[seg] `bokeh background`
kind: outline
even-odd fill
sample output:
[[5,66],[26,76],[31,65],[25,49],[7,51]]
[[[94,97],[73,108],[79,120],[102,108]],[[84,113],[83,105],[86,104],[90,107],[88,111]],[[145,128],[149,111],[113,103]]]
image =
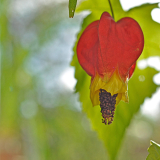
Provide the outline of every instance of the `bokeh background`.
[[[97,133],[93,131],[90,122],[82,111],[81,104],[78,99],[79,95],[75,93],[74,87],[76,83],[76,79],[74,79],[74,68],[70,66],[73,53],[72,49],[76,40],[76,36],[79,30],[83,19],[89,12],[76,13],[73,19],[70,19],[68,13],[68,0],[1,0],[0,19],[0,31],[1,41],[0,45],[1,51],[1,70],[0,74],[1,78],[0,121],[0,160],[86,160],[106,160],[108,156],[103,143],[98,137]],[[160,88],[158,88],[155,94],[150,98],[146,98],[139,111],[132,121],[126,132],[118,158],[120,160],[141,160],[146,158],[148,153],[147,150],[151,139],[160,144]],[[153,67],[160,72],[160,57],[153,57],[146,60],[139,61],[138,65],[141,69],[147,66]],[[129,1],[121,0],[122,5],[125,10],[137,5],[148,2],[160,2],[158,1]],[[154,20],[160,23],[160,10],[155,9],[151,14]],[[160,85],[160,74],[157,74],[153,79],[156,84]],[[143,76],[139,79],[143,81]]]

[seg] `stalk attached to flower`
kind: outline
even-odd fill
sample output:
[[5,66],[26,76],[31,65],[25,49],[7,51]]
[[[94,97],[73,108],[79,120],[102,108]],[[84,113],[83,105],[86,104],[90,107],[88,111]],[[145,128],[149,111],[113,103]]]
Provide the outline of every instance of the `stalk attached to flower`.
[[143,50],[144,44],[144,38],[143,33],[138,23],[134,19],[127,17],[121,19],[116,23],[109,13],[104,12],[99,20],[92,22],[84,31],[81,36],[77,45],[77,56],[80,64],[89,76],[91,76],[90,96],[93,106],[100,105],[103,119],[103,123],[108,124],[112,123],[114,115],[115,108],[121,100],[128,102],[128,95],[127,91],[128,87],[128,81],[132,75],[134,71],[137,60],[141,54]]

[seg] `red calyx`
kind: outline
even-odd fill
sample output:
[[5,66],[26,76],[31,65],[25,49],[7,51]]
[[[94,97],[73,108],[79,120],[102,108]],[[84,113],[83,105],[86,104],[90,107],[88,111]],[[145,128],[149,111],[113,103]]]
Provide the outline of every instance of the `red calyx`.
[[144,40],[143,33],[138,23],[134,19],[127,17],[121,19],[116,23],[113,18],[106,12],[104,12],[99,20],[93,22],[85,29],[80,38],[77,47],[77,54],[79,62],[82,67],[90,76],[94,77],[96,72],[103,77],[106,73],[110,77],[117,68],[119,73],[122,80],[125,82],[126,78],[130,78],[134,71],[135,65],[137,60],[141,54],[144,46]]

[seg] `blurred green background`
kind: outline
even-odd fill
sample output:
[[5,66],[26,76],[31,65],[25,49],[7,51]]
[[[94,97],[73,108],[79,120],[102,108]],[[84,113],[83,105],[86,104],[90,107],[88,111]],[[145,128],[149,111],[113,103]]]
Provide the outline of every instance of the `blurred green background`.
[[[68,12],[68,0],[59,0],[1,0],[0,17],[1,26],[0,27],[1,41],[0,45],[1,53],[1,84],[0,129],[0,160],[91,160],[106,160],[108,156],[103,143],[98,137],[97,133],[93,131],[89,120],[86,115],[81,109],[81,104],[78,100],[78,93],[75,93],[73,88],[76,82],[73,78],[74,68],[70,66],[73,52],[72,49],[76,40],[76,35],[78,32],[83,19],[88,13],[75,14],[74,19],[69,19]],[[140,111],[134,118],[126,132],[122,146],[119,152],[118,160],[141,160],[147,157],[150,138],[160,144],[160,115],[155,118],[148,117]]]

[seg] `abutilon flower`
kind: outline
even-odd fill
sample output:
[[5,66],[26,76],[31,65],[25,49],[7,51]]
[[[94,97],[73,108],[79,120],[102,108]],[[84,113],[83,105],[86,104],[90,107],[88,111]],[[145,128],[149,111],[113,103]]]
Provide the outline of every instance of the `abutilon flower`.
[[128,87],[128,80],[132,75],[134,71],[137,60],[141,54],[144,46],[144,38],[143,33],[138,23],[134,19],[127,17],[121,19],[116,23],[109,13],[104,12],[99,20],[92,22],[84,31],[81,36],[77,45],[77,56],[80,64],[89,76],[91,76],[90,96],[93,106],[100,105],[103,119],[102,122],[106,124],[112,123],[114,115],[115,108],[121,100],[128,102],[128,95],[127,91]]

